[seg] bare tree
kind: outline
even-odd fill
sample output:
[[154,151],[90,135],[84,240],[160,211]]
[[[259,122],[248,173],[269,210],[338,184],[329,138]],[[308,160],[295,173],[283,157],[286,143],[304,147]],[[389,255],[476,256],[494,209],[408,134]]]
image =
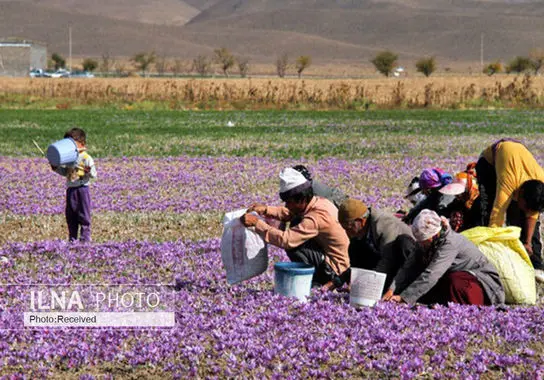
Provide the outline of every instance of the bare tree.
[[193,70],[195,71],[202,76],[204,76],[209,73],[211,66],[209,59],[205,56],[203,55],[199,55],[194,59],[193,60]]
[[101,71],[106,74],[108,74],[113,68],[115,64],[115,59],[111,56],[109,52],[105,52],[107,53],[102,54],[100,66],[100,71]]
[[165,55],[162,55],[158,56],[155,63],[155,67],[159,76],[162,76],[167,72],[169,64],[167,57]]
[[311,57],[309,56],[299,56],[296,61],[296,66],[298,77],[301,78],[302,73],[305,69],[311,65]]
[[172,71],[175,77],[176,76],[177,76],[184,72],[186,70],[186,66],[183,60],[179,59],[175,59],[173,64],[172,67]]
[[229,76],[228,70],[235,64],[235,59],[228,49],[224,48],[222,48],[214,50],[215,58],[215,62],[219,64],[220,65],[223,72],[226,77],[230,77]]
[[532,61],[532,65],[534,69],[535,75],[539,75],[538,74],[540,70],[544,65],[544,49],[534,49],[530,52],[529,57]]
[[237,59],[237,63],[239,71],[241,77],[245,78],[247,75],[248,74],[250,65],[249,64],[249,58],[245,57],[241,57]]
[[276,63],[276,70],[279,77],[281,78],[285,77],[286,72],[289,64],[288,61],[288,55],[286,52],[277,58]]
[[123,62],[120,61],[115,64],[115,71],[117,76],[123,76],[125,75],[127,71],[126,66]]

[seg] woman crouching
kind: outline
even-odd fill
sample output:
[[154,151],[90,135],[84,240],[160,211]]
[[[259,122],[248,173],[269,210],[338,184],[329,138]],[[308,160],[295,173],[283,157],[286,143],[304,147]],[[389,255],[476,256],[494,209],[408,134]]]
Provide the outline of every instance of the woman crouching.
[[387,301],[446,305],[450,302],[461,304],[481,305],[502,304],[505,299],[505,294],[496,269],[487,259],[475,245],[462,235],[457,233],[451,229],[447,220],[441,217],[434,211],[423,209],[414,220],[412,227],[413,234],[417,241],[419,249],[407,259],[406,263],[398,272],[383,299]]

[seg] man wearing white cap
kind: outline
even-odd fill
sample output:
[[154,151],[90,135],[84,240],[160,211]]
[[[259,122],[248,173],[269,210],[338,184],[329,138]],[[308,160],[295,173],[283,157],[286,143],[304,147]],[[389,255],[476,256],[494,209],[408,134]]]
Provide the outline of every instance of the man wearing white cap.
[[[344,230],[338,221],[338,209],[327,199],[315,196],[312,189],[312,183],[305,178],[301,173],[292,168],[286,168],[280,174],[280,197],[285,203],[285,207],[276,207],[257,204],[252,205],[241,219],[242,223],[247,227],[255,227],[255,230],[266,242],[285,249],[291,261],[304,263],[315,266],[314,283],[323,285],[330,290],[340,286],[345,282],[350,264],[348,252],[349,240]],[[263,216],[287,222],[295,217],[301,220],[298,224],[283,231],[268,224],[256,216],[249,213],[253,211]]]
[[475,245],[462,235],[457,233],[450,228],[447,220],[431,210],[424,209],[416,217],[412,225],[412,232],[421,249],[409,257],[404,265],[395,277],[383,299],[397,302],[435,304],[433,303],[446,304],[450,302],[461,304],[487,305],[504,303],[505,297],[504,290],[495,267],[480,251]]

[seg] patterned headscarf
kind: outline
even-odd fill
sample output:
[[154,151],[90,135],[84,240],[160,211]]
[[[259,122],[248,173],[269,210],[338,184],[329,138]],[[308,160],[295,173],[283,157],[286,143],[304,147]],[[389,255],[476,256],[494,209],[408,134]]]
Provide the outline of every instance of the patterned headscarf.
[[439,168],[430,168],[423,170],[419,178],[419,187],[423,190],[438,188],[453,182],[453,178],[450,174]]
[[443,221],[441,217],[435,212],[431,210],[427,209],[423,209],[415,218],[412,224],[412,231],[416,241],[422,241],[427,240],[438,234],[441,230],[443,226]]

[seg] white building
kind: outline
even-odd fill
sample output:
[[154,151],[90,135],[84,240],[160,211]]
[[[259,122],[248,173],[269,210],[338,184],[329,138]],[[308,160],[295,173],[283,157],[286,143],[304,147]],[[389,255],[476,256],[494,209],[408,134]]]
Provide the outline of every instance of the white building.
[[44,45],[33,41],[21,40],[0,40],[0,76],[28,76],[31,69],[45,69],[47,66],[47,49]]

